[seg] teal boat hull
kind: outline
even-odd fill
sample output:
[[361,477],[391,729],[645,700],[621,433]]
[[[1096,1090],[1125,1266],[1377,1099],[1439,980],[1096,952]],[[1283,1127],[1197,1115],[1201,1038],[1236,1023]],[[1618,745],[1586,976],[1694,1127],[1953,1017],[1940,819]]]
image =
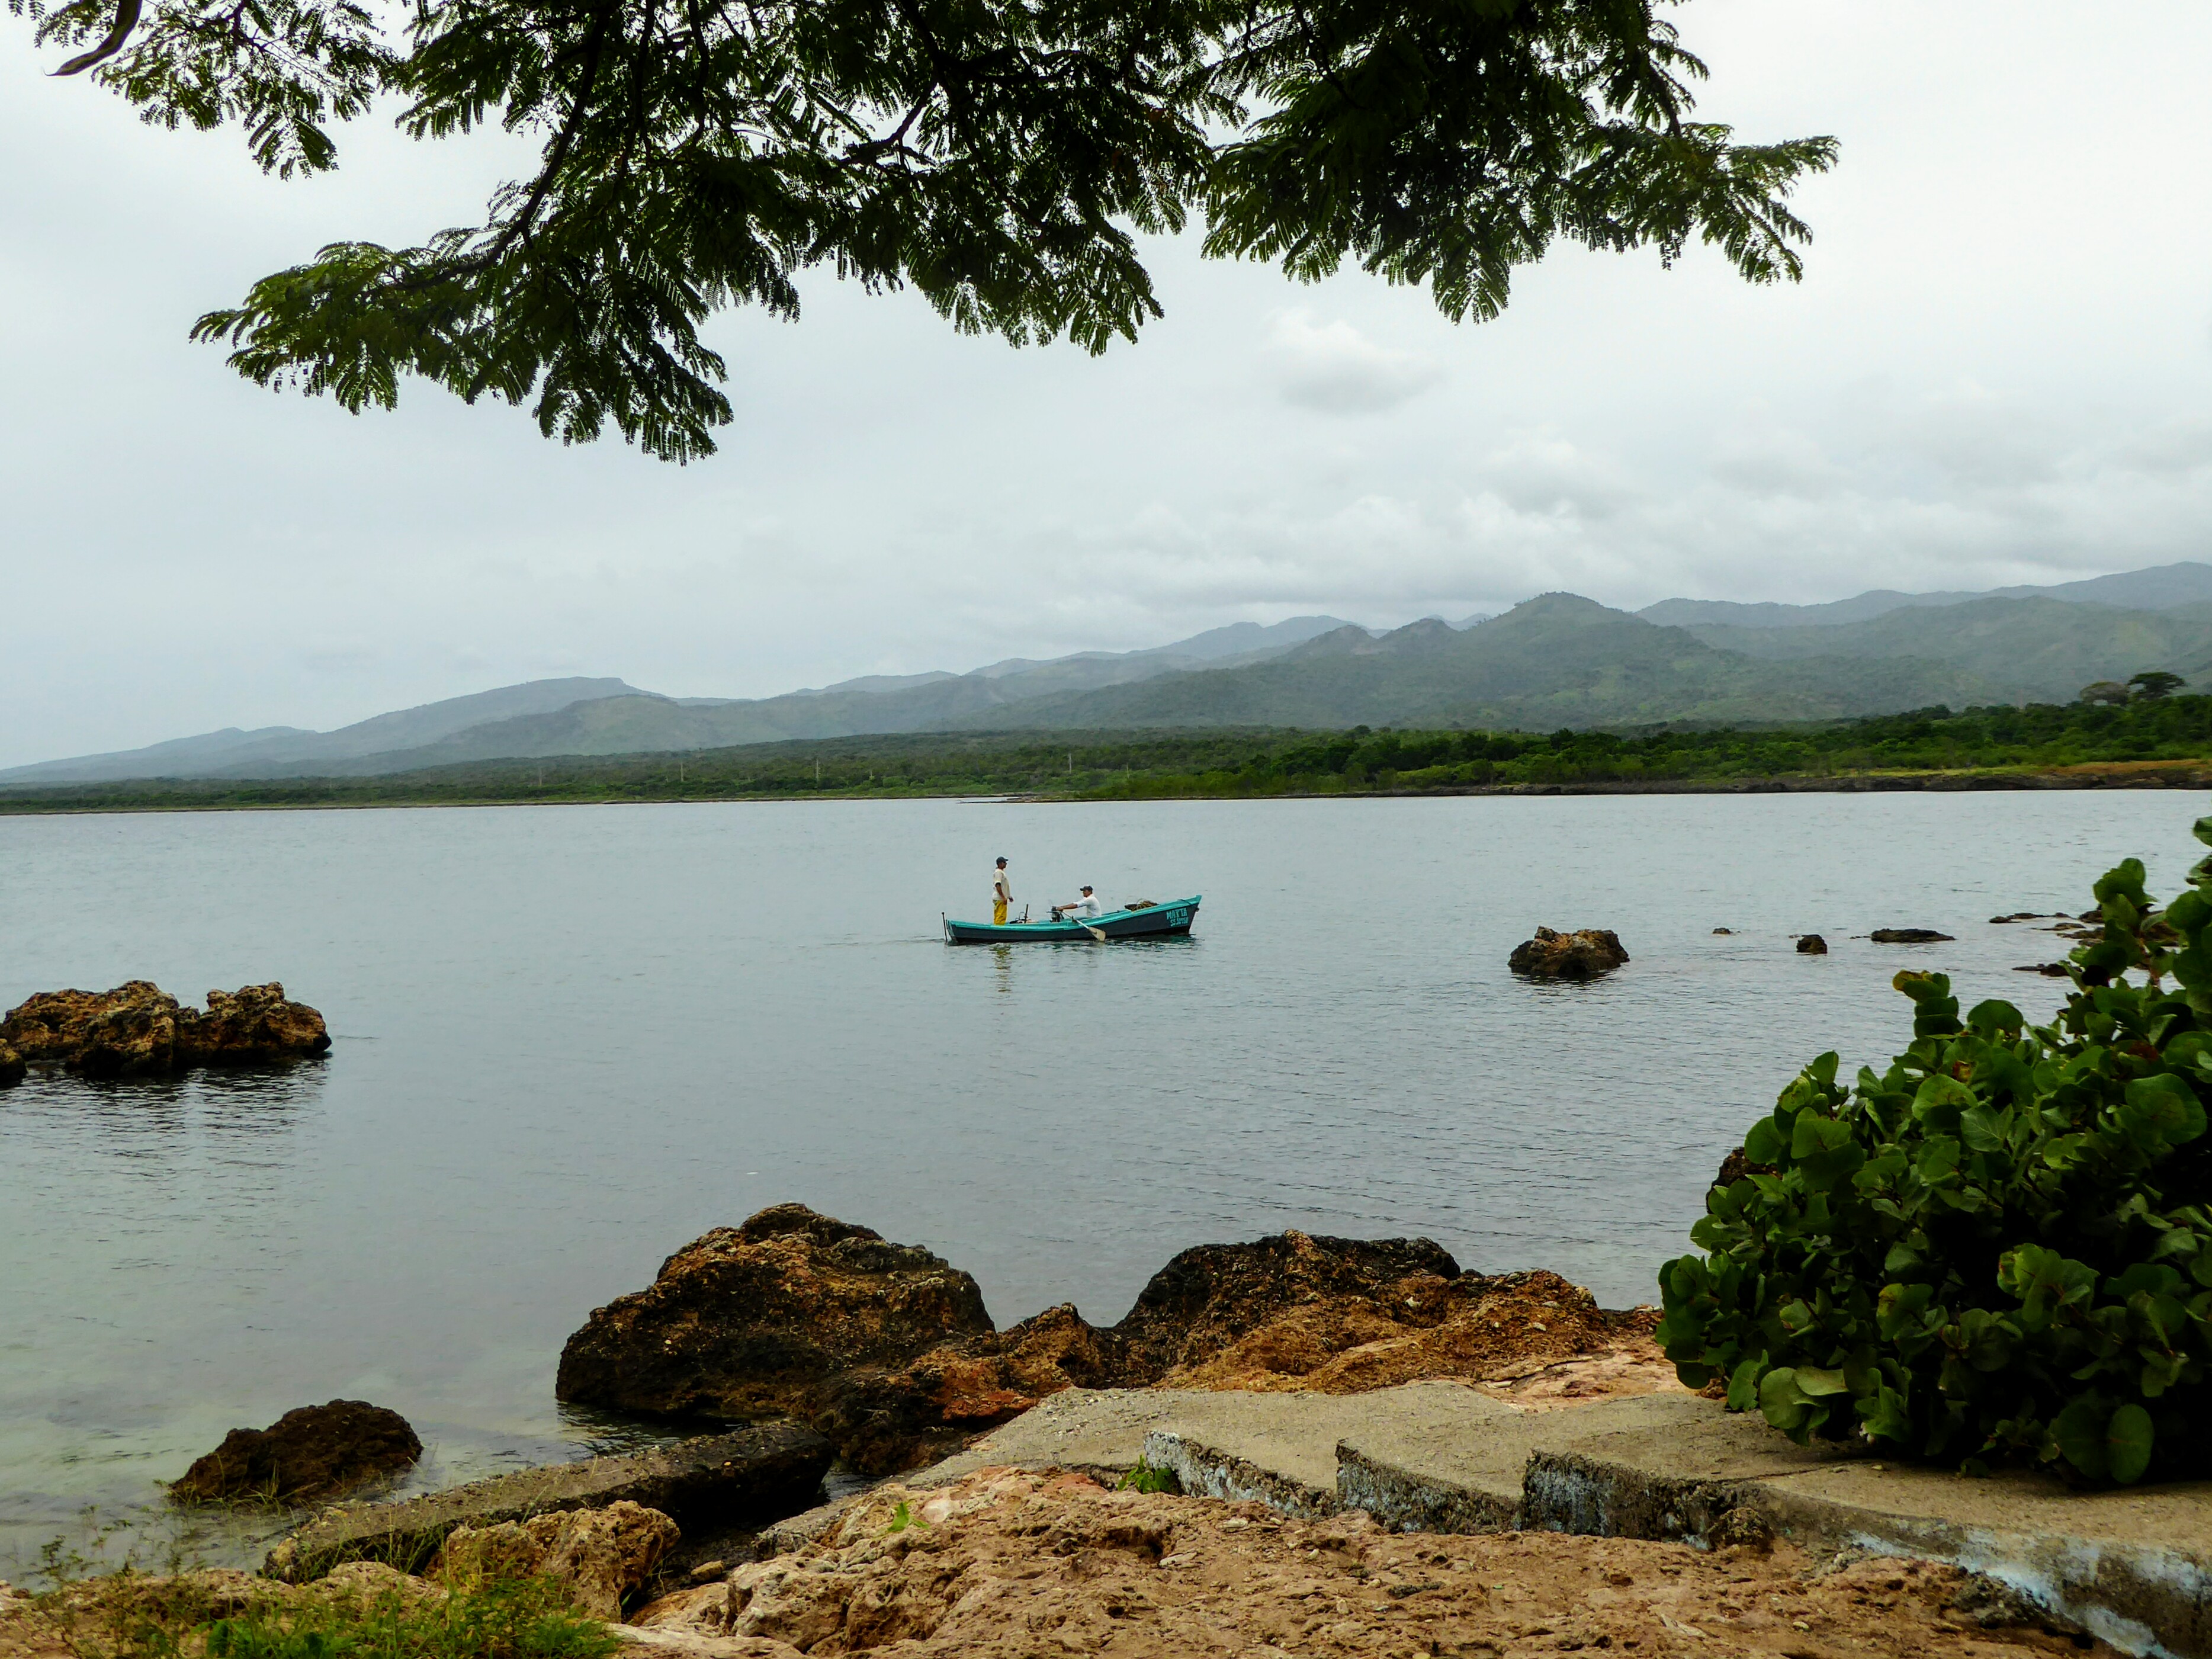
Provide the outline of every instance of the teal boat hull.
[[1154,904],[1141,909],[1110,911],[1089,922],[1045,921],[999,924],[943,919],[945,935],[947,944],[991,944],[1024,942],[1107,942],[1121,939],[1188,936],[1201,899],[1195,896],[1186,899]]

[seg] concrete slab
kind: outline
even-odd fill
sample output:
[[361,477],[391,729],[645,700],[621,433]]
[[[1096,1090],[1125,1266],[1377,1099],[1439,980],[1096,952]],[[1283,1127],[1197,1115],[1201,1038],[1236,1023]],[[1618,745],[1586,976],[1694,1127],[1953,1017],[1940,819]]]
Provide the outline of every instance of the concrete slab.
[[771,1424],[632,1454],[529,1469],[398,1503],[347,1505],[324,1510],[271,1550],[262,1570],[270,1576],[296,1583],[320,1577],[344,1560],[378,1560],[411,1572],[427,1563],[449,1533],[459,1526],[517,1520],[547,1511],[599,1508],[626,1498],[671,1515],[681,1525],[739,1522],[752,1516],[787,1514],[817,1495],[834,1450],[824,1438],[795,1425]]
[[2057,1481],[2020,1474],[1980,1480],[1892,1463],[1853,1448],[1798,1448],[1757,1419],[1686,1394],[1619,1398],[1553,1411],[1524,1411],[1454,1382],[1423,1382],[1352,1396],[1165,1391],[1073,1391],[1056,1396],[917,1481],[944,1484],[982,1467],[1073,1468],[1115,1478],[1144,1459],[1174,1469],[1190,1492],[1255,1501],[1309,1517],[1358,1507],[1394,1529],[1463,1532],[1525,1528],[1682,1541],[1701,1548],[1782,1534],[1819,1550],[1856,1550],[1944,1561],[1991,1577],[2128,1652],[2212,1659],[2212,1482],[2113,1493],[2075,1493]]

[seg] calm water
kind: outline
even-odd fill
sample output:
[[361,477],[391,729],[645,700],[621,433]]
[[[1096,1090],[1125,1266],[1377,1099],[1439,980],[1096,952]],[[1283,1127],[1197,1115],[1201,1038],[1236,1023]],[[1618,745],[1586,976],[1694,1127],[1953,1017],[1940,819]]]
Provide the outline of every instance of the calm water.
[[[1474,1267],[1554,1267],[1618,1305],[1650,1298],[1654,1267],[1679,1249],[1716,1162],[1800,1063],[1831,1046],[1851,1063],[1888,1054],[1910,1032],[1889,975],[1911,962],[2047,1012],[2054,982],[2007,970],[2058,954],[2051,936],[1985,922],[1995,912],[2084,908],[2094,876],[2134,852],[2168,890],[2191,860],[2201,795],[2142,794],[1488,799],[1065,806],[854,803],[0,819],[0,1008],[38,989],[152,978],[180,996],[272,978],[326,1013],[337,1042],[327,1064],[291,1073],[106,1087],[39,1079],[0,1097],[0,1575],[15,1572],[87,1504],[126,1520],[228,1429],[333,1396],[368,1398],[407,1414],[430,1448],[416,1486],[580,1452],[611,1425],[562,1418],[550,1393],[559,1346],[596,1304],[648,1282],[665,1254],[708,1227],[790,1198],[933,1248],[975,1274],[1001,1324],[1065,1299],[1109,1322],[1177,1249],[1294,1227],[1356,1235],[1429,1234]],[[937,915],[982,914],[991,856],[1002,852],[1036,908],[1091,880],[1109,897],[1206,896],[1194,939],[1156,945],[948,949]],[[1595,986],[1517,983],[1504,959],[1535,923],[1615,927],[1635,960]],[[1905,950],[1850,938],[1882,924],[1939,927],[1957,944]],[[1789,934],[1821,931],[1833,954],[1798,957]],[[250,1554],[249,1537],[205,1540],[216,1558]]]

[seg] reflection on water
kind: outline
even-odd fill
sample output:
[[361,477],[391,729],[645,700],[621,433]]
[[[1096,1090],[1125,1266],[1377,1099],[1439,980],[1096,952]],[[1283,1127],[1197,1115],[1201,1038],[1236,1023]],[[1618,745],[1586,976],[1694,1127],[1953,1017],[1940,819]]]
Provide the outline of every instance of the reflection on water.
[[[368,1399],[406,1414],[428,1449],[402,1492],[662,1438],[672,1429],[559,1410],[550,1395],[561,1344],[596,1305],[650,1282],[665,1256],[708,1228],[793,1198],[934,1249],[975,1274],[1001,1324],[1066,1299],[1109,1322],[1177,1249],[1279,1230],[1431,1236],[1472,1267],[1553,1267],[1616,1305],[1648,1298],[1656,1264],[1678,1251],[1717,1159],[1800,1064],[1832,1047],[1851,1066],[1894,1051],[1911,1023],[1888,979],[1905,963],[1953,972],[1966,1001],[1999,994],[2040,1014],[2062,988],[2010,970],[2057,954],[2050,935],[1986,922],[1990,915],[2081,909],[2094,877],[2132,853],[2168,891],[2189,865],[2197,793],[1201,803],[1082,807],[877,803],[0,819],[0,1008],[36,990],[149,978],[173,988],[281,981],[329,1018],[336,1046],[322,1065],[99,1085],[44,1076],[0,1096],[0,1577],[15,1577],[90,1503],[154,1547],[172,1526],[158,1487],[235,1428],[331,1398]],[[1162,890],[1207,895],[1191,940],[946,947],[933,919],[1000,850],[1046,889],[1091,879],[1111,902]],[[1518,981],[1504,958],[1538,925],[1615,928],[1633,961],[1587,986]],[[255,1559],[258,1520],[206,1521],[217,1559]],[[1863,937],[1883,924],[1939,927],[1955,945],[1884,948]],[[1825,934],[1830,956],[1796,956],[1792,935]]]

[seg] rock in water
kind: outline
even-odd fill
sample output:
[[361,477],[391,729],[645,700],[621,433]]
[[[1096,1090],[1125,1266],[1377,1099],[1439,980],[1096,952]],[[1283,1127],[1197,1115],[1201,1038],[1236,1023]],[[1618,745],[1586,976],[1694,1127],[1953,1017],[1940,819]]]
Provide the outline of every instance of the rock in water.
[[667,1259],[653,1285],[598,1309],[564,1346],[556,1377],[556,1398],[657,1415],[704,1414],[742,1420],[807,1413],[814,1391],[832,1376],[856,1367],[900,1368],[948,1342],[993,1334],[993,1326],[974,1279],[924,1249],[890,1243],[872,1230],[819,1215],[802,1204],[785,1204],[758,1212],[737,1229],[715,1228]]
[[266,1430],[234,1429],[216,1450],[199,1458],[169,1489],[172,1498],[184,1502],[208,1502],[263,1496],[292,1504],[328,1498],[364,1482],[412,1466],[423,1449],[410,1425],[399,1413],[362,1401],[343,1400],[289,1411]]
[[1952,941],[1954,937],[1935,930],[1916,927],[1876,928],[1869,936],[1875,943],[1927,943]]
[[245,987],[234,994],[210,991],[207,1012],[180,1006],[177,1000],[149,981],[132,981],[104,994],[70,990],[34,994],[0,1020],[0,1041],[19,1051],[27,1063],[64,1066],[92,1079],[166,1074],[197,1065],[260,1063],[320,1056],[331,1046],[325,1022],[316,1010],[286,1000],[281,983]]
[[179,1062],[188,1065],[258,1065],[323,1054],[331,1047],[325,1022],[318,1011],[288,1000],[279,981],[242,988],[234,994],[210,989],[204,1015],[186,1007],[179,1016],[177,1047]]
[[1801,936],[1798,939],[1796,947],[1797,952],[1802,954],[1828,954],[1828,949],[1824,938],[1817,933]]
[[569,1587],[580,1610],[605,1620],[619,1620],[626,1600],[649,1583],[659,1564],[681,1539],[678,1527],[667,1515],[624,1499],[599,1510],[562,1510],[482,1527],[463,1526],[448,1534],[430,1569],[431,1577],[469,1583],[505,1578],[546,1577]]
[[1631,960],[1614,933],[1609,930],[1584,929],[1562,933],[1540,926],[1533,938],[1516,947],[1509,958],[1509,967],[1513,972],[1543,977],[1585,979],[1599,975]]
[[21,1082],[27,1074],[27,1063],[18,1051],[4,1042],[0,1042],[0,1088],[10,1087]]

